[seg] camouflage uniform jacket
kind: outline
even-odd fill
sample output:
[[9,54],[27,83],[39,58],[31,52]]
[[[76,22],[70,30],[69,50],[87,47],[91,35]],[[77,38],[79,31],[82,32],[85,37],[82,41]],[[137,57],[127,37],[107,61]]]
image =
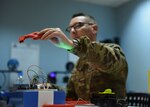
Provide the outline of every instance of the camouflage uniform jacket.
[[78,56],[79,56],[79,59],[76,66],[72,72],[72,74],[69,80],[67,87],[67,98],[72,98],[78,100],[76,99],[81,98],[84,100],[88,100],[90,101],[92,93],[102,92],[106,89],[112,89],[113,92],[115,92],[117,97],[120,98],[124,98],[126,95],[126,81],[128,70],[128,66],[124,55],[119,45],[110,43],[100,43],[95,41],[91,42],[86,36],[84,36],[79,39],[78,40],[78,45],[74,47],[71,51]]

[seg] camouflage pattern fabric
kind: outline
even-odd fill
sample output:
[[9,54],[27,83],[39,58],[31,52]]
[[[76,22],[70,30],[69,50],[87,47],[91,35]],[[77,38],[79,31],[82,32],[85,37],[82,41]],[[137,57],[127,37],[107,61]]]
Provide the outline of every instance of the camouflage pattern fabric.
[[73,70],[67,86],[67,98],[72,98],[78,100],[76,99],[81,98],[84,100],[90,100],[92,96],[92,93],[102,92],[106,89],[110,89],[116,94],[117,98],[125,98],[126,96],[126,82],[128,70],[128,66],[126,61],[125,56],[119,45],[110,43],[100,43],[95,41],[91,42],[88,37],[84,36],[79,39],[78,40],[78,45],[76,46],[71,50],[70,51],[80,57],[74,69]]

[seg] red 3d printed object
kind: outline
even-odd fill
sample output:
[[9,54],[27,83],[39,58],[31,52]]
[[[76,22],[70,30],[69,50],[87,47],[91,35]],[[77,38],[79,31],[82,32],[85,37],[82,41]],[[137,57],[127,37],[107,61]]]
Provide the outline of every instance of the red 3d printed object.
[[42,36],[43,35],[39,35],[38,32],[35,32],[28,34],[20,37],[19,40],[20,43],[24,42],[24,40],[28,38],[32,38],[33,40],[37,40],[41,38]]

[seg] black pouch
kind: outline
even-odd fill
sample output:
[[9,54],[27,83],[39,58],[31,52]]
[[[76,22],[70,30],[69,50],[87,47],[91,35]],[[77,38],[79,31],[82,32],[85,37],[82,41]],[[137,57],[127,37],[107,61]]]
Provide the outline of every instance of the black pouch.
[[117,107],[117,100],[115,94],[93,94],[91,99],[91,103],[92,103],[100,107]]

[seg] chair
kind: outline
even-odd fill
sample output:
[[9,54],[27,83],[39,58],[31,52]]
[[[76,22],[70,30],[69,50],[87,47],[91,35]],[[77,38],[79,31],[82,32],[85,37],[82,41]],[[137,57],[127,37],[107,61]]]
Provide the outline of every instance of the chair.
[[128,106],[132,106],[143,107],[150,107],[150,94],[146,93],[139,93],[129,92],[131,93],[127,93],[127,98]]

